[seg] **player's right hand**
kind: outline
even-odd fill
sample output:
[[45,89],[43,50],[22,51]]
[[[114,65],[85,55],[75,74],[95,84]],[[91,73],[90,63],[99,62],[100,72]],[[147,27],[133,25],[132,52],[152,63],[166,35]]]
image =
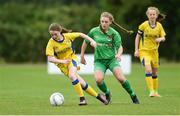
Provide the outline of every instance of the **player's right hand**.
[[139,51],[137,49],[134,53],[135,58],[136,57],[139,57]]
[[83,57],[81,57],[80,62],[85,65],[87,64],[85,58]]

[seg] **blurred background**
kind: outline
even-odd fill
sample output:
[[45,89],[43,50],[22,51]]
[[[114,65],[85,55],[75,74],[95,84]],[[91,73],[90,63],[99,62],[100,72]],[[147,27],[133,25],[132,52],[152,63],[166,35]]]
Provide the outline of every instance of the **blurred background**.
[[[45,49],[48,41],[50,37],[48,31],[48,26],[53,22],[57,22],[63,26],[74,31],[82,32],[87,34],[90,29],[95,26],[99,26],[99,19],[101,12],[106,11],[110,12],[114,15],[115,21],[124,27],[135,32],[134,34],[130,35],[122,32],[122,31],[115,27],[119,32],[121,34],[124,48],[124,53],[133,55],[134,49],[134,41],[138,26],[140,24],[147,19],[145,13],[148,6],[154,6],[159,8],[160,12],[166,14],[166,19],[161,22],[167,34],[165,43],[161,43],[159,50],[161,58],[167,61],[171,61],[176,62],[180,61],[180,22],[179,24],[180,16],[180,8],[178,4],[180,4],[180,0],[114,0],[0,0],[0,63],[41,63],[46,62]],[[76,39],[75,44],[77,53],[80,53],[80,47],[82,43],[82,39]],[[87,53],[91,53],[94,51],[91,48],[87,49]],[[138,59],[133,58],[133,61],[137,61]]]
[[[180,80],[180,27],[180,0],[0,0],[0,115],[54,115],[125,115],[180,115],[180,88],[179,84]],[[86,96],[89,106],[87,107],[77,107],[77,97],[74,92],[68,79],[61,75],[49,75],[47,72],[47,68],[45,52],[47,42],[50,38],[48,30],[49,25],[53,22],[57,22],[66,28],[71,29],[76,32],[82,32],[87,34],[91,28],[99,25],[100,14],[105,11],[111,12],[114,16],[116,22],[129,30],[133,30],[135,33],[131,35],[125,33],[117,27],[112,26],[121,34],[124,48],[124,54],[128,54],[132,55],[132,70],[131,74],[126,76],[137,93],[141,104],[136,106],[132,105],[127,94],[112,75],[107,75],[106,81],[113,94],[113,103],[103,108],[101,103],[100,105],[92,96]],[[160,85],[160,93],[163,97],[159,99],[149,98],[144,79],[144,71],[138,58],[133,57],[134,49],[134,42],[137,31],[139,25],[147,19],[145,12],[149,6],[154,6],[159,8],[160,12],[166,14],[166,19],[161,22],[167,34],[165,43],[161,43],[159,50],[161,63],[160,72],[158,74]],[[65,98],[65,102],[64,107],[52,107],[49,102],[49,95],[57,91],[63,94]],[[95,90],[99,91],[94,80],[92,74],[84,75],[82,75],[86,80]],[[76,52],[80,53],[81,46],[83,39],[80,38],[75,40]],[[93,49],[89,46],[85,53],[92,53]]]

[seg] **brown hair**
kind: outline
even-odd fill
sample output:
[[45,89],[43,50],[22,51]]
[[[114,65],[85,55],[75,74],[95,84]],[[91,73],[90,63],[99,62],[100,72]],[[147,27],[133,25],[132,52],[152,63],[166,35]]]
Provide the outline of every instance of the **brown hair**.
[[50,23],[49,30],[50,31],[59,31],[61,33],[67,33],[73,31],[68,29],[67,29],[63,27],[57,23],[52,23],[51,25]]
[[134,32],[132,30],[128,30],[123,27],[117,23],[116,23],[112,14],[108,12],[105,12],[101,13],[101,17],[100,15],[101,19],[103,17],[108,17],[109,19],[112,23],[113,24],[118,27],[125,32],[129,34],[132,34]]

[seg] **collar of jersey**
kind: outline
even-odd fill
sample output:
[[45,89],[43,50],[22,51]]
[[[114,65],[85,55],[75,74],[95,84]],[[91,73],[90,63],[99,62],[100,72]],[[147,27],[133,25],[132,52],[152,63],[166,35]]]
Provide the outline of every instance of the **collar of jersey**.
[[52,38],[53,40],[59,43],[62,43],[64,41],[64,37],[61,41],[60,39],[59,41]]
[[155,22],[155,26],[153,27],[151,26],[149,20],[148,22],[148,26],[149,24],[150,28],[154,29],[157,25],[157,22]]
[[109,30],[110,26],[107,31],[108,32],[103,32],[101,28],[101,26],[99,26],[99,31],[104,34],[107,35],[109,35]]
[[64,36],[63,34],[63,39],[61,40],[56,40],[52,38],[54,40],[59,43],[62,43],[64,40]]

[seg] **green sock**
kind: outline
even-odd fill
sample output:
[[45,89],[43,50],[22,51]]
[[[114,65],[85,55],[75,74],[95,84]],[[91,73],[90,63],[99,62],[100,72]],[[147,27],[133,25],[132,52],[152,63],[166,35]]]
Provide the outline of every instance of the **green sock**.
[[122,85],[124,89],[128,92],[130,96],[134,96],[135,94],[128,80],[126,80]]
[[97,84],[97,85],[101,91],[103,91],[105,94],[109,94],[110,92],[110,91],[107,87],[104,81],[100,84]]

